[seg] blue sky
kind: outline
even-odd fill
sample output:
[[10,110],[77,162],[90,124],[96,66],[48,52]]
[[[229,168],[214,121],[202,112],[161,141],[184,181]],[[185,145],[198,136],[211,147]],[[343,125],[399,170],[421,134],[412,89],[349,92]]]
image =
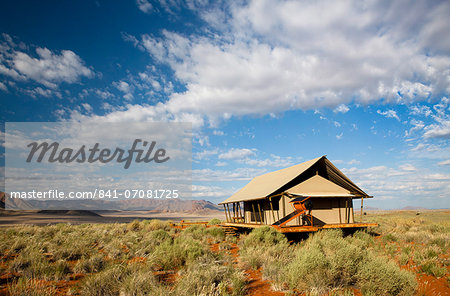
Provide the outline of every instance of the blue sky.
[[450,204],[450,44],[449,29],[450,2],[445,1],[212,1],[137,1],[12,1],[0,3],[0,70],[1,122],[16,121],[173,121],[192,122],[194,129],[193,152],[193,196],[217,202],[227,197],[257,175],[325,155],[364,190],[375,197],[366,205],[382,208],[400,208],[406,206],[421,206],[431,208],[448,208]]

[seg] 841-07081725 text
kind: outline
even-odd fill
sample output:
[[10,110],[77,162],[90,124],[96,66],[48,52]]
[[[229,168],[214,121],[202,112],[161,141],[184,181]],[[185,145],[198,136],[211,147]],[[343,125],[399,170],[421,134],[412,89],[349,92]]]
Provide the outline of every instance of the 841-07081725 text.
[[38,191],[34,190],[30,191],[15,191],[10,194],[11,198],[24,199],[101,199],[153,199],[174,199],[179,198],[179,190],[163,189],[154,189],[150,190],[134,189],[119,190],[115,189],[96,189],[92,191],[74,191],[66,192],[55,189],[51,189],[47,191]]

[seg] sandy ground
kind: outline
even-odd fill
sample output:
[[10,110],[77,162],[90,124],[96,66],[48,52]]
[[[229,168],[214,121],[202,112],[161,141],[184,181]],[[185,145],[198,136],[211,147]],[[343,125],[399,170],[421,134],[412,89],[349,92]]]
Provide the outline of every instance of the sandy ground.
[[125,223],[130,222],[136,219],[155,219],[177,221],[208,221],[214,218],[225,219],[225,214],[220,212],[202,213],[179,213],[173,212],[163,213],[159,213],[143,211],[136,211],[114,212],[101,213],[101,216],[89,215],[76,215],[58,214],[38,213],[35,211],[10,211],[0,210],[0,227],[25,224],[30,225],[43,225],[61,223],[81,224],[86,223]]

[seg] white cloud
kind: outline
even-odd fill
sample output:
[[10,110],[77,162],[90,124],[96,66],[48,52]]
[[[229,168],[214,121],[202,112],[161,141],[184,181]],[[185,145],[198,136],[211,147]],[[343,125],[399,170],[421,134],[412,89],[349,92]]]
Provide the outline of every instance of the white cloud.
[[219,154],[218,153],[218,149],[215,149],[211,150],[205,150],[198,152],[194,154],[195,159],[201,160],[205,160],[210,158],[211,156]]
[[341,113],[345,113],[349,111],[350,110],[349,107],[344,104],[340,104],[340,105],[336,107],[333,111],[336,113],[340,112]]
[[118,81],[120,82],[115,82],[114,85],[117,89],[124,93],[129,93],[130,91],[130,86],[127,82],[123,81]]
[[81,104],[84,109],[89,113],[91,113],[93,110],[92,106],[87,103],[83,103]]
[[[219,34],[200,34],[184,35],[164,30],[160,38],[145,34],[138,38],[128,35],[124,37],[138,47],[146,50],[158,64],[169,66],[173,71],[175,79],[185,88],[181,93],[170,87],[164,91],[165,102],[141,107],[130,107],[130,111],[122,111],[111,116],[128,118],[138,109],[153,118],[179,118],[188,114],[195,114],[196,124],[205,124],[200,118],[208,118],[210,125],[215,126],[220,119],[252,114],[274,114],[288,110],[303,109],[331,108],[336,112],[348,113],[350,103],[367,105],[374,102],[390,102],[407,103],[426,100],[449,90],[448,67],[450,59],[445,53],[446,42],[435,43],[436,30],[441,31],[448,26],[446,14],[450,9],[449,2],[431,3],[408,1],[388,5],[372,2],[362,4],[358,1],[332,2],[325,1],[304,2],[271,0],[265,1],[234,2],[227,6],[214,5],[208,10],[199,1],[185,4],[217,30]],[[155,83],[143,79],[140,85],[158,88],[170,83],[151,78]],[[167,2],[162,6],[168,11],[176,11],[176,7]],[[385,115],[400,120],[395,111],[389,109]],[[131,100],[131,93],[125,93],[126,98]],[[430,137],[437,134],[431,131],[426,135]],[[137,82],[131,82],[133,86],[139,88]],[[408,18],[403,14],[408,9]]]
[[0,82],[0,89],[6,92],[7,90],[7,86],[2,82]]
[[220,167],[226,166],[228,164],[226,162],[222,162],[220,161],[216,163],[215,166]]
[[427,117],[431,115],[432,113],[432,112],[428,106],[422,105],[415,105],[409,107],[411,116],[412,115],[422,115]]
[[115,96],[111,93],[107,91],[98,89],[96,91],[95,89],[95,94],[101,98],[103,99],[107,99],[112,97]]
[[435,201],[420,204],[424,196],[433,196],[433,198],[448,196],[448,182],[449,176],[445,174],[438,174],[436,173],[430,174],[428,169],[422,168],[419,170],[414,170],[408,165],[404,167],[408,170],[398,170],[385,166],[378,166],[361,169],[353,168],[341,170],[361,188],[370,195],[374,195],[374,202],[377,200],[384,200],[394,198],[399,199],[403,199],[405,204],[413,204],[429,207],[437,206],[441,202],[434,200]]
[[442,161],[438,163],[439,166],[443,166],[450,165],[450,159],[448,159],[443,161]]
[[250,149],[244,148],[241,149],[237,148],[231,148],[230,150],[224,153],[221,153],[218,158],[221,159],[231,160],[232,159],[243,159],[247,157],[255,155],[254,149]]
[[[438,90],[445,90],[448,86],[446,70],[442,63],[448,64],[448,57],[427,55],[425,49],[410,41],[412,31],[404,31],[403,17],[391,18],[392,15],[402,16],[404,7],[398,5],[384,6],[370,3],[363,6],[355,2],[302,2],[252,1],[242,7],[233,6],[229,23],[233,26],[232,33],[236,38],[226,35],[223,42],[201,37],[186,38],[166,31],[163,39],[156,39],[149,36],[143,36],[143,43],[152,56],[161,62],[169,64],[174,70],[178,79],[187,85],[187,91],[181,94],[174,94],[172,98],[173,108],[188,109],[199,108],[202,113],[219,116],[221,111],[234,114],[264,113],[290,109],[338,106],[353,97],[362,102],[369,102],[383,98],[390,100],[412,100],[425,97]],[[416,15],[417,20],[407,19],[420,31],[428,16],[435,11],[435,7],[430,8],[420,4],[408,3],[413,11],[423,10],[424,15]],[[441,9],[448,9],[448,5],[441,4]]]
[[133,92],[132,86],[128,83],[122,80],[118,82],[113,82],[113,84],[117,89],[123,93],[124,93],[123,98],[124,98],[129,101],[131,101],[133,98],[132,90]]
[[392,110],[388,110],[383,112],[381,110],[377,110],[377,113],[384,116],[388,118],[393,118],[398,120],[399,122],[400,120],[400,119],[397,114],[396,111]]
[[412,124],[413,126],[410,130],[405,132],[406,137],[407,136],[409,136],[414,132],[420,130],[422,130],[425,126],[424,122],[419,120],[413,119],[410,122],[411,126]]
[[197,198],[208,198],[208,199],[221,197],[224,198],[229,196],[233,194],[234,192],[229,188],[225,188],[217,186],[192,185],[192,197]]
[[138,7],[142,12],[146,13],[150,13],[153,7],[151,3],[150,3],[146,0],[137,0],[136,2],[138,6]]
[[356,160],[357,159],[353,159],[349,161],[348,164],[351,165],[356,165],[360,164],[360,161]]
[[343,133],[338,134],[336,135],[336,139],[341,140],[343,137]]
[[247,158],[240,160],[239,161],[246,164],[251,166],[264,167],[288,167],[293,165],[293,161],[292,157],[283,157],[276,155],[272,154],[271,153],[270,158],[262,159],[257,159]]
[[224,136],[225,134],[223,131],[219,130],[214,130],[213,133],[213,135],[220,136]]
[[442,138],[449,139],[450,137],[450,120],[446,120],[438,124],[433,124],[426,127],[426,131],[423,136],[425,137],[423,138]]
[[23,52],[29,48],[24,44],[16,44],[10,36],[6,34],[2,34],[3,40],[0,44],[0,74],[17,81],[23,81],[32,80],[52,89],[56,89],[60,83],[76,83],[83,77],[91,78],[94,77],[94,73],[90,68],[86,66],[81,58],[71,50],[62,50],[59,54],[48,49],[39,47],[35,48],[35,55]]
[[407,163],[407,164],[400,165],[399,168],[404,171],[416,171],[417,169],[411,164]]
[[[362,4],[358,1],[332,2],[323,1],[307,2],[283,1],[252,1],[243,4],[237,2],[223,8],[199,9],[204,4],[192,3],[187,6],[221,32],[214,37],[197,35],[186,36],[164,30],[161,38],[143,34],[137,47],[142,46],[158,62],[171,67],[177,80],[185,86],[185,91],[169,93],[169,99],[164,105],[165,112],[173,114],[183,113],[196,113],[209,118],[211,122],[236,116],[252,114],[271,114],[296,109],[334,108],[335,112],[346,113],[349,109],[346,104],[352,102],[367,104],[377,101],[394,102],[408,102],[425,99],[449,90],[448,69],[449,57],[433,52],[433,42],[416,42],[418,33],[425,40],[430,36],[435,36],[434,28],[441,30],[446,23],[445,11],[449,11],[450,3],[427,4],[408,1],[400,4],[384,5],[374,2]],[[399,119],[395,111],[389,110],[385,115]],[[404,17],[406,6],[413,16]],[[170,11],[171,4],[166,3],[165,7]]]
[[24,92],[31,96],[31,97],[36,98],[39,96],[50,98],[51,97],[55,97],[62,98],[62,96],[60,92],[56,90],[52,89],[44,89],[40,87],[36,87],[36,88],[29,90],[24,90]]
[[225,171],[227,170],[213,170],[208,168],[208,169],[193,170],[192,174],[192,178],[193,182],[218,182],[241,181],[246,181],[251,179],[259,175],[261,175],[267,172],[267,170],[260,168],[239,168],[231,170]]

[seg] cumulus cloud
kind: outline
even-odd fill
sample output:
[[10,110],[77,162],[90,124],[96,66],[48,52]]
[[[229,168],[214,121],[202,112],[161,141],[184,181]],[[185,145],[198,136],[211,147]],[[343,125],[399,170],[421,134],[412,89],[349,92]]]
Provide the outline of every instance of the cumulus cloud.
[[249,158],[241,159],[240,162],[244,163],[251,166],[262,167],[278,167],[276,168],[284,167],[288,167],[293,165],[293,161],[292,157],[283,157],[276,155],[270,154],[271,158],[261,159],[255,159]]
[[194,154],[195,159],[200,160],[202,160],[209,159],[211,156],[219,154],[218,149],[214,149],[212,150],[205,150],[198,152]]
[[30,90],[28,89],[23,91],[32,97],[35,98],[40,97],[38,96],[50,98],[51,97],[55,97],[62,98],[62,96],[60,92],[56,90],[52,89],[44,89],[40,87],[36,87],[36,88]]
[[431,109],[427,106],[421,105],[414,105],[409,107],[411,116],[412,115],[420,115],[425,116],[427,117],[431,115],[432,113]]
[[341,170],[353,181],[365,191],[369,194],[374,196],[378,200],[383,200],[396,199],[396,203],[400,197],[404,203],[417,203],[417,199],[422,200],[424,196],[432,196],[433,200],[426,201],[422,206],[431,207],[438,206],[440,202],[435,199],[448,197],[448,174],[440,174],[430,173],[427,169],[423,168],[420,170],[413,169],[409,164],[405,164],[397,169],[385,166],[377,166],[361,169],[353,168],[347,169],[345,168]]
[[209,182],[242,181],[246,181],[251,179],[256,176],[261,175],[267,172],[267,170],[263,168],[239,168],[231,170],[214,170],[207,168],[209,169],[201,169],[192,171],[192,180],[199,182]]
[[231,148],[229,151],[222,153],[217,157],[220,159],[224,159],[228,160],[237,159],[243,159],[247,157],[255,155],[254,149],[250,149],[244,148],[241,149],[237,148]]
[[0,90],[2,90],[6,92],[7,90],[7,86],[2,82],[0,82]]
[[345,113],[349,111],[350,110],[349,107],[344,104],[341,104],[335,108],[334,111],[335,113],[339,112],[341,113]]
[[145,13],[149,13],[151,12],[153,7],[151,3],[150,3],[146,0],[137,0],[136,2],[138,6],[138,7],[141,11]]
[[442,138],[449,139],[450,137],[450,120],[445,120],[447,121],[443,121],[438,124],[434,124],[430,125],[426,128],[426,132],[423,134],[424,138]]
[[393,110],[389,110],[385,111],[377,110],[377,113],[384,116],[388,118],[393,118],[398,120],[399,122],[400,120],[400,119],[397,114],[396,111]]
[[450,165],[450,159],[448,159],[443,161],[442,161],[438,163],[439,166],[443,166]]
[[360,164],[360,161],[356,160],[357,159],[353,159],[349,161],[348,164],[351,165],[356,165]]
[[14,43],[9,35],[3,34],[3,41],[0,47],[0,74],[19,81],[32,80],[37,82],[49,88],[55,89],[61,83],[73,83],[77,82],[83,77],[90,78],[94,76],[94,72],[86,66],[81,58],[71,50],[62,50],[60,53],[54,52],[46,48],[37,47],[34,55],[22,51],[27,48],[24,45],[20,47]]
[[[445,53],[450,49],[445,41],[434,47],[437,35],[448,27],[446,12],[450,12],[450,4],[446,2],[426,2],[406,1],[391,3],[368,2],[363,4],[359,1],[316,1],[312,2],[267,0],[263,1],[236,2],[224,7],[219,5],[206,9],[200,1],[187,5],[220,34],[197,34],[187,35],[163,30],[160,37],[145,34],[136,39],[139,43],[134,45],[146,50],[157,63],[171,68],[177,81],[184,86],[183,92],[172,92],[162,109],[170,114],[193,113],[208,117],[214,123],[218,119],[253,114],[270,114],[298,109],[332,108],[335,112],[348,113],[348,103],[367,104],[380,101],[407,103],[425,100],[450,89],[448,70],[450,59]],[[386,115],[398,119],[397,115],[388,110]],[[409,12],[407,16],[403,15],[406,8]]]
[[446,139],[450,138],[450,101],[447,97],[443,97],[440,102],[434,105],[433,106],[434,113],[430,116],[434,119],[435,123],[430,124],[424,127],[424,132],[423,136],[425,139],[434,138],[441,138]]
[[125,95],[122,97],[129,101],[133,99],[132,88],[132,86],[128,83],[122,80],[118,82],[113,82],[113,86],[114,86]]
[[407,164],[400,165],[399,168],[404,171],[416,171],[416,168],[411,164],[407,163]]

